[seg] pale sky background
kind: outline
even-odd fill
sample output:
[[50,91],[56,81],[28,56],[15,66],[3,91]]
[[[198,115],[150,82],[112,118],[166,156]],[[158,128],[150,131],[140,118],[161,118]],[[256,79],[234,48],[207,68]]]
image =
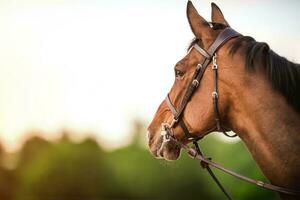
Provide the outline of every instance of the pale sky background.
[[[36,129],[44,131],[46,137],[52,138],[62,127],[76,131],[78,137],[84,137],[84,132],[93,132],[101,143],[110,149],[126,144],[132,121],[138,118],[148,123],[173,83],[173,67],[177,61],[185,55],[187,45],[193,37],[186,18],[186,0],[180,0],[101,0],[26,0],[0,0],[0,138],[10,151],[18,148],[24,133],[29,130]],[[248,1],[215,1],[220,7],[231,26],[242,34],[253,36],[256,40],[267,42],[273,50],[293,61],[300,62],[300,12],[300,1],[294,0],[286,1],[272,0],[262,1],[254,0]],[[210,20],[210,0],[193,0],[201,15]]]

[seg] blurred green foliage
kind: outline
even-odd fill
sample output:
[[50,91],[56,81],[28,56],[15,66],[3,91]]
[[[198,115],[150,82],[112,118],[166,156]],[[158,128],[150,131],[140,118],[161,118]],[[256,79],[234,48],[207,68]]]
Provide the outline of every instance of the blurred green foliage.
[[[87,200],[110,199],[179,199],[226,199],[209,176],[206,171],[202,170],[197,161],[190,158],[183,151],[180,160],[173,162],[168,162],[154,159],[150,154],[145,144],[141,142],[144,135],[144,129],[140,126],[134,126],[132,143],[126,147],[110,152],[104,151],[93,138],[88,138],[78,143],[72,141],[69,137],[73,133],[64,133],[60,140],[50,142],[35,135],[26,141],[21,150],[13,155],[16,161],[14,169],[7,169],[5,162],[5,151],[0,146],[0,199],[7,200]],[[222,141],[213,134],[200,142],[203,150],[216,161],[245,175],[261,180],[265,180],[263,176],[248,152],[242,142],[228,143]],[[273,192],[261,189],[215,170],[216,174],[234,199],[278,199],[278,195]]]

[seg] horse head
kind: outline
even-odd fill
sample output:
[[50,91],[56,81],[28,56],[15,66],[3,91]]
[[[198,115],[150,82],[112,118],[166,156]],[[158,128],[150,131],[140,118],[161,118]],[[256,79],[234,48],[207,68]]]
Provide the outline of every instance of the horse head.
[[[189,87],[195,72],[199,66],[199,63],[203,63],[206,58],[193,46],[196,45],[205,50],[209,49],[220,33],[229,26],[222,13],[216,4],[212,3],[212,22],[208,22],[202,17],[199,14],[191,2],[189,1],[187,7],[187,17],[192,31],[195,37],[189,48],[188,53],[174,66],[175,81],[169,93],[168,97],[175,108],[179,108]],[[190,99],[183,110],[181,119],[184,123],[192,138],[200,138],[211,132],[217,130],[213,102],[211,97],[214,86],[213,69],[213,62],[211,61],[205,70],[199,86]],[[217,81],[219,89],[218,110],[224,129],[231,130],[228,118],[229,110],[232,96],[230,91],[234,85],[233,81],[238,85],[237,75],[240,80],[244,78],[241,73],[243,69],[240,69],[243,64],[241,59],[242,54],[236,53],[232,56],[230,53],[232,41],[230,40],[225,43],[217,52],[217,58],[220,74]],[[157,157],[173,160],[178,158],[180,153],[180,146],[171,141],[162,146],[163,142],[163,138],[161,135],[162,129],[162,125],[166,123],[171,124],[174,117],[167,100],[164,100],[159,107],[152,122],[148,128],[149,140],[149,145],[152,153]],[[190,142],[184,133],[182,126],[175,126],[172,132],[173,136],[178,140],[184,143]]]

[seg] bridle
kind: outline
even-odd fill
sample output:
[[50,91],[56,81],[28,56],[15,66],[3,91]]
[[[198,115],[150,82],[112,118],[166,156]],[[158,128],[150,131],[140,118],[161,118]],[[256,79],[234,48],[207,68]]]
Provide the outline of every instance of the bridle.
[[187,139],[192,141],[197,139],[191,135],[186,125],[182,119],[183,112],[189,101],[199,85],[205,71],[212,59],[213,62],[212,69],[213,70],[214,90],[212,93],[213,105],[215,117],[216,126],[216,130],[221,132],[225,135],[229,137],[234,137],[237,135],[230,135],[226,132],[221,123],[219,110],[218,107],[218,81],[217,83],[218,77],[218,73],[217,56],[216,51],[225,43],[232,38],[240,36],[240,34],[234,30],[230,28],[226,28],[225,30],[220,33],[214,43],[210,47],[207,51],[202,48],[197,44],[193,45],[193,48],[197,50],[201,54],[204,56],[203,62],[198,64],[192,78],[192,80],[189,84],[182,101],[178,110],[178,112],[176,109],[170,98],[169,94],[167,95],[166,100],[167,104],[173,115],[173,119],[170,125],[166,124],[164,125],[172,128],[179,124],[181,128],[182,128]]
[[[209,173],[213,179],[228,199],[232,199],[215,175],[209,166],[212,166],[224,172],[243,180],[256,185],[260,187],[291,195],[300,195],[300,191],[299,191],[277,186],[267,183],[249,178],[232,171],[214,162],[209,158],[205,158],[198,144],[198,140],[203,137],[194,137],[189,130],[182,118],[184,110],[198,87],[207,68],[212,60],[212,64],[214,87],[212,94],[213,106],[216,125],[216,130],[229,137],[234,137],[237,135],[229,135],[226,130],[222,125],[218,105],[218,100],[219,96],[218,89],[218,73],[217,56],[216,52],[221,47],[229,40],[242,35],[237,32],[228,26],[218,35],[216,39],[207,51],[202,48],[197,44],[193,45],[193,48],[199,52],[204,58],[203,62],[198,64],[191,80],[185,92],[184,96],[178,109],[176,109],[170,98],[169,94],[167,95],[166,100],[168,106],[173,116],[172,123],[162,123],[161,134],[163,138],[163,142],[161,148],[162,149],[165,143],[169,142],[171,140],[182,148],[186,149],[189,155],[194,158],[200,160],[201,167],[208,170]],[[184,133],[186,138],[194,144],[194,147],[189,147],[178,140],[173,134],[173,130],[176,126],[180,126]]]

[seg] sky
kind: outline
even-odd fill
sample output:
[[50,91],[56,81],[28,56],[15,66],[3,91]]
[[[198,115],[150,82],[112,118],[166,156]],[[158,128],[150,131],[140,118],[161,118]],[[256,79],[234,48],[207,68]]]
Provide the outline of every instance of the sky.
[[[41,130],[46,138],[56,137],[59,130],[68,129],[75,131],[76,138],[84,137],[88,134],[94,134],[102,145],[108,148],[116,148],[128,142],[132,122],[137,119],[149,123],[159,105],[171,87],[174,79],[173,65],[185,55],[188,44],[193,37],[186,18],[186,1],[178,0],[151,1],[123,0],[73,0],[26,0],[1,0],[0,5],[0,139],[10,151],[19,148],[25,133],[31,130]],[[220,1],[215,1],[221,9],[230,25],[242,34],[253,36],[256,40],[267,42],[275,52],[295,62],[300,62],[300,24],[299,1],[294,0],[286,1],[271,0],[263,1]],[[210,1],[204,0],[193,0],[194,4],[201,15],[209,21],[211,12]]]

